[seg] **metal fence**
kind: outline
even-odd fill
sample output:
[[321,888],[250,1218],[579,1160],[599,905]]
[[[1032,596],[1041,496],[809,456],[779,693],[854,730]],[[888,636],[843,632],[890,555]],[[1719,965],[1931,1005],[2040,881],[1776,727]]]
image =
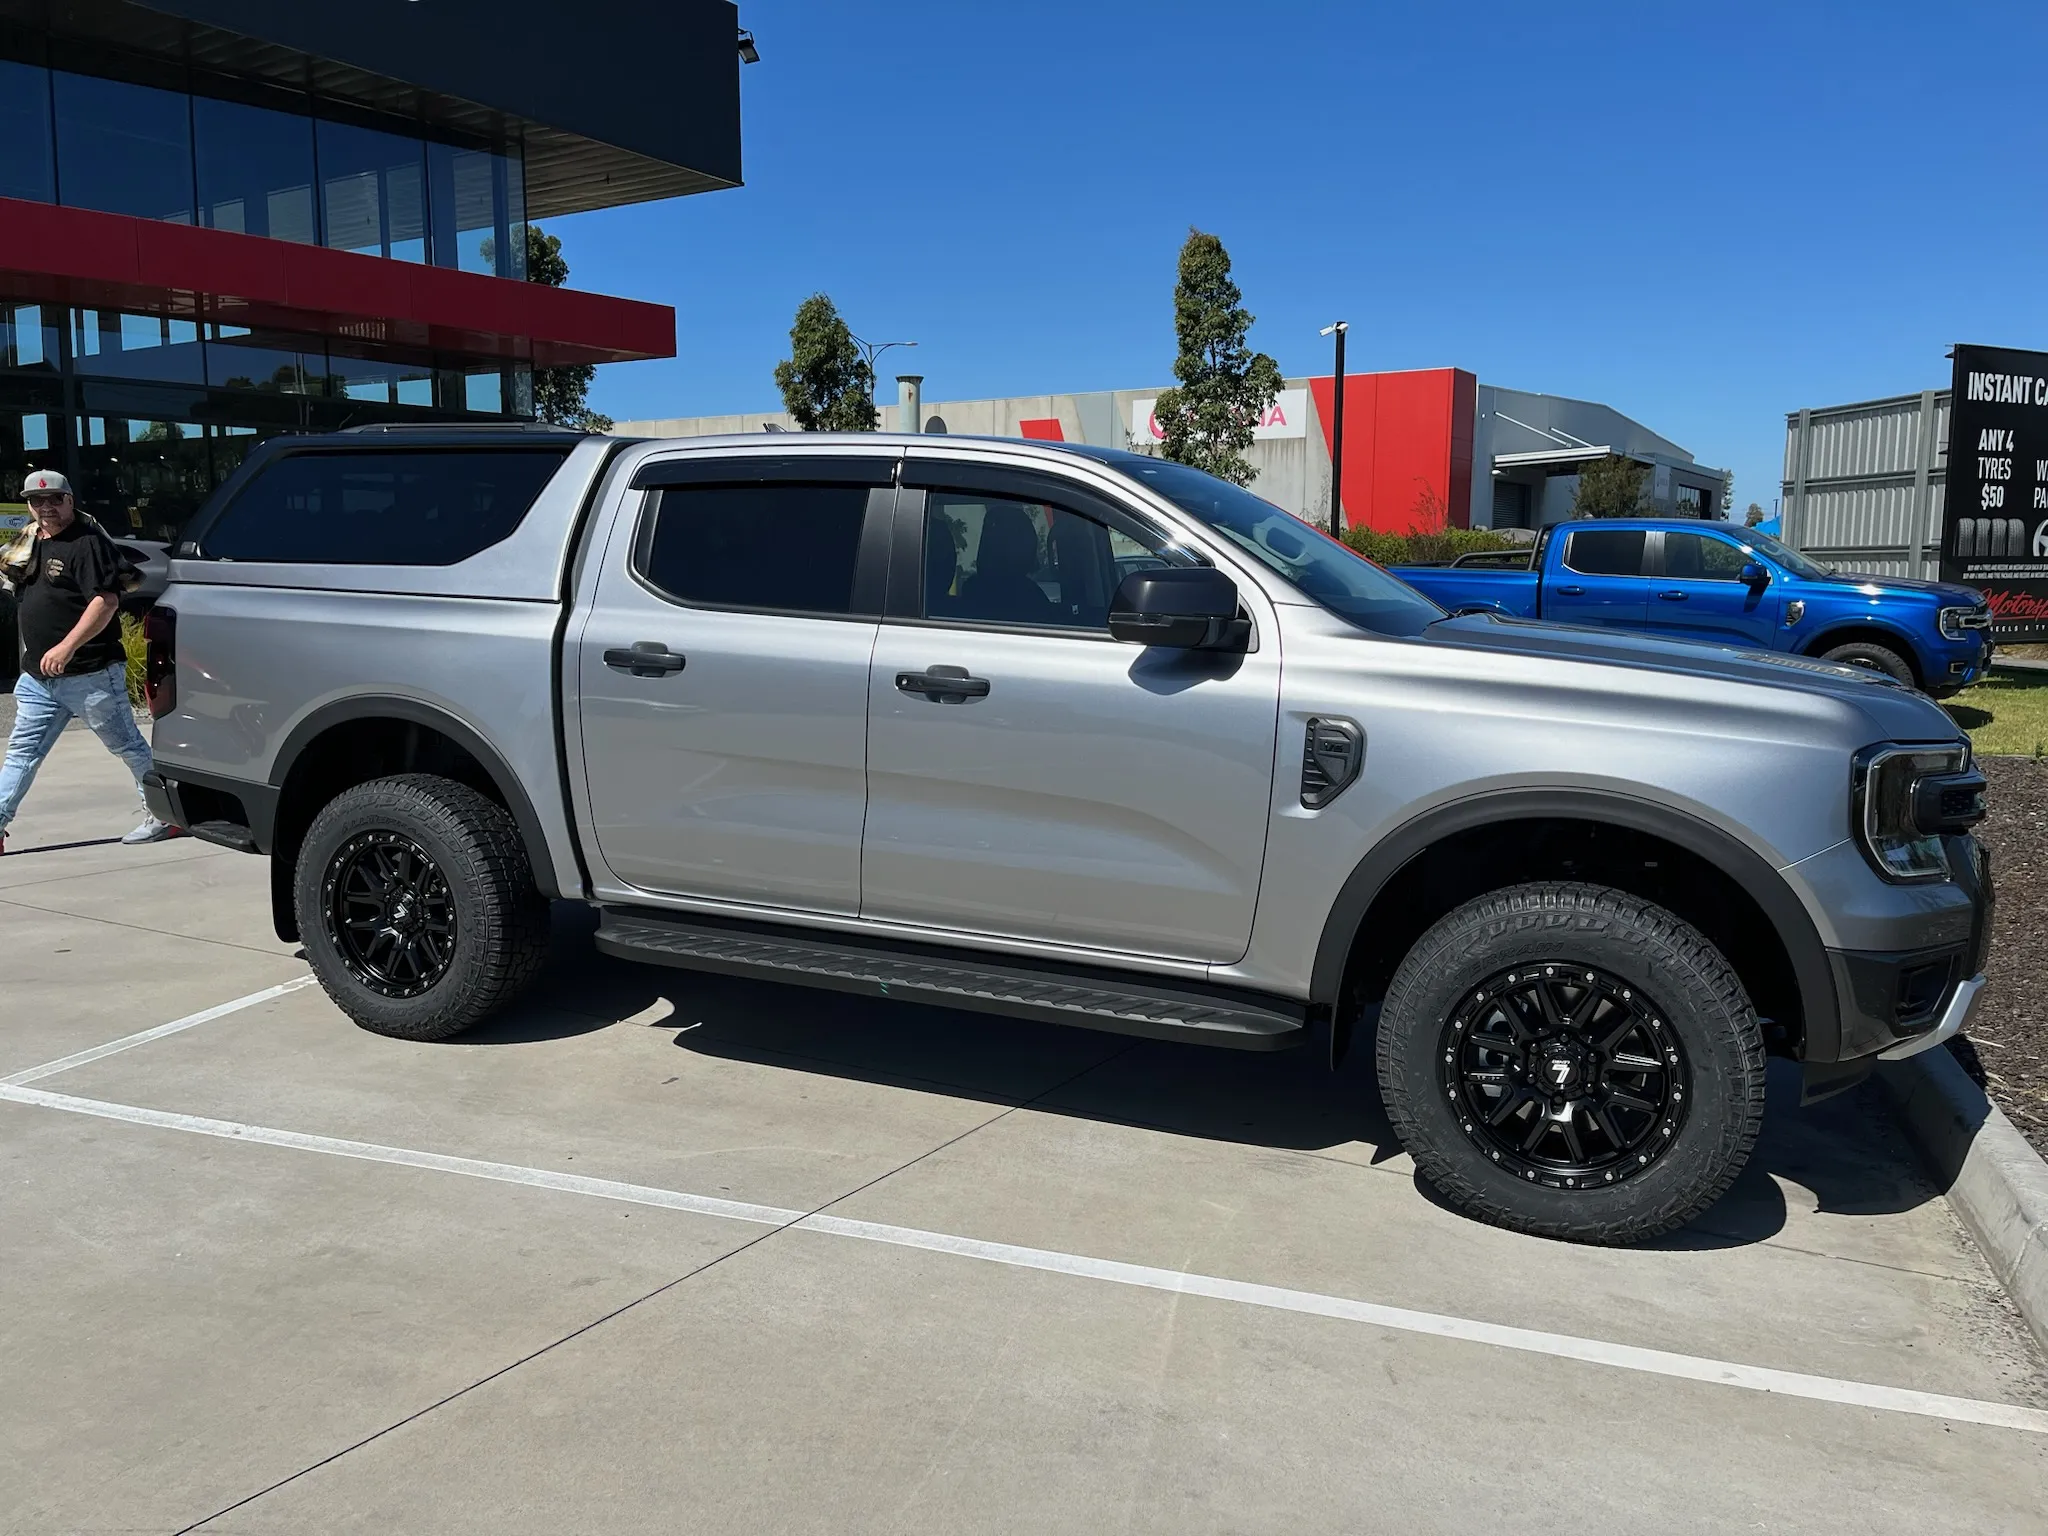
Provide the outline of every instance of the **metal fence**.
[[1938,572],[1946,470],[1950,391],[1931,390],[1911,395],[1789,413],[1783,485],[1783,535],[1789,543],[1841,569],[1881,575],[1933,578]]

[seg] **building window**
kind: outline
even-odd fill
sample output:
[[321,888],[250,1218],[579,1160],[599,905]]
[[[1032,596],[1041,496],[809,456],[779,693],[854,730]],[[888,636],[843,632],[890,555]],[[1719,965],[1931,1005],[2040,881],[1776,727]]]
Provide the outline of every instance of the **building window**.
[[59,195],[65,205],[177,223],[193,223],[193,187],[189,97],[179,92],[56,71],[53,75]]
[[217,388],[280,394],[318,394],[326,392],[326,361],[324,350],[317,349],[309,354],[291,346],[278,344],[295,339],[254,333],[245,327],[211,324],[206,349],[206,383]]
[[200,222],[208,227],[302,243],[317,243],[314,194],[314,126],[310,117],[197,96],[192,103],[196,156]]
[[523,279],[525,275],[523,167],[518,157],[433,143],[428,145],[429,187],[433,226],[433,259],[435,264],[484,274]]
[[49,74],[47,69],[0,59],[0,197],[55,202],[54,158],[51,137]]
[[57,312],[35,305],[10,306],[0,305],[0,369],[45,370],[54,373],[58,357]]
[[426,261],[425,142],[361,127],[322,121],[317,126],[317,150],[321,182],[324,243],[332,248],[414,262]]
[[80,375],[183,384],[203,384],[205,375],[197,324],[188,320],[97,310],[71,311],[73,364]]

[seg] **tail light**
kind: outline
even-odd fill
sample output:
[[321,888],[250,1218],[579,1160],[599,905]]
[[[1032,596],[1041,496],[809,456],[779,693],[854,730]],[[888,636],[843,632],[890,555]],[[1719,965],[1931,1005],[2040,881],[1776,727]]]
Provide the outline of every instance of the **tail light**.
[[144,681],[145,695],[153,718],[160,718],[172,711],[176,704],[176,615],[175,610],[159,605],[150,609],[143,619],[143,633],[145,641]]

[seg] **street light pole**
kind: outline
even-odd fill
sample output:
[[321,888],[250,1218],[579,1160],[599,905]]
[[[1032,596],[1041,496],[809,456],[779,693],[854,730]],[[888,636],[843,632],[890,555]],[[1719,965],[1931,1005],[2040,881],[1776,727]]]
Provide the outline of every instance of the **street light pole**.
[[1321,330],[1319,334],[1327,336],[1334,334],[1335,361],[1334,418],[1331,435],[1332,476],[1328,526],[1332,538],[1341,538],[1343,530],[1341,492],[1344,419],[1345,365],[1345,348],[1348,322],[1341,320]]
[[876,360],[880,354],[893,347],[914,348],[919,344],[915,341],[890,341],[877,344],[865,341],[848,331],[857,346],[862,349],[869,374],[867,396],[871,412],[875,409]]

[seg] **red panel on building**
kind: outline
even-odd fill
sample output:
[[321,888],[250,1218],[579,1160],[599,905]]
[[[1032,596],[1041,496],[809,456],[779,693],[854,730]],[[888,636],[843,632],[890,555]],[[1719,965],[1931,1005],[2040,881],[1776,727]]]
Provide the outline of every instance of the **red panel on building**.
[[1065,442],[1060,421],[1056,418],[1031,418],[1019,420],[1019,431],[1022,438],[1056,442]]
[[[1472,488],[1476,377],[1460,369],[1433,370],[1346,375],[1343,470],[1343,499],[1346,524],[1395,533],[1468,526]],[[1327,428],[1335,419],[1334,375],[1309,380],[1319,413]]]
[[215,230],[0,197],[0,291],[12,298],[319,334],[372,349],[383,347],[456,354],[478,360],[530,361],[537,367],[674,357],[674,311],[667,306]]

